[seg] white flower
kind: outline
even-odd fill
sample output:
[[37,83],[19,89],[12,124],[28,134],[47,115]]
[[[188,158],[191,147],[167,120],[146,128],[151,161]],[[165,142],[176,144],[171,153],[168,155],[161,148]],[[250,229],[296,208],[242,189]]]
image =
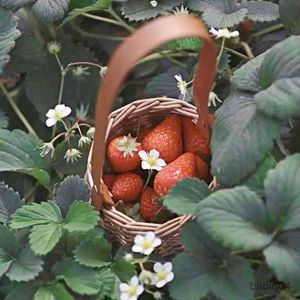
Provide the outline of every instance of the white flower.
[[66,152],[64,157],[67,161],[67,163],[70,162],[72,163],[77,161],[79,157],[80,159],[82,155],[80,151],[76,149],[72,148],[73,149],[68,149]]
[[151,150],[151,151],[147,153],[147,152],[143,150],[139,151],[139,153],[138,154],[142,161],[142,163],[141,165],[143,170],[154,170],[161,171],[164,166],[166,166],[166,162],[163,159],[159,158],[159,154],[160,155],[158,151],[154,149]]
[[47,127],[51,127],[53,126],[59,121],[71,114],[71,108],[63,104],[59,104],[53,109],[51,109],[47,112],[46,117],[48,118],[46,121],[46,123]]
[[160,238],[157,238],[153,232],[149,232],[145,234],[147,235],[136,235],[134,241],[135,245],[132,247],[132,251],[137,253],[141,253],[145,255],[150,255],[156,247],[160,246],[161,244],[162,243]]
[[90,137],[88,138],[93,139],[95,134],[95,127],[93,127],[89,128],[89,130],[87,132],[87,137]]
[[172,10],[175,15],[179,15],[181,14],[186,15],[184,14],[189,14],[189,12],[188,8],[183,6],[182,4],[180,8],[178,7],[177,7],[173,10]]
[[81,137],[78,142],[78,147],[81,148],[86,144],[90,144],[91,143],[91,139],[89,137],[85,136],[81,136]]
[[172,271],[172,263],[169,262],[162,264],[158,262],[154,264],[153,268],[155,273],[154,278],[153,284],[155,284],[157,288],[161,288],[174,279],[174,274]]
[[240,32],[236,31],[231,32],[226,28],[216,30],[214,27],[210,27],[212,28],[208,31],[217,39],[222,38],[228,38],[226,39],[238,37]]
[[163,298],[162,294],[158,291],[156,291],[155,293],[154,291],[153,298],[157,300],[162,300]]
[[180,92],[183,96],[187,96],[185,95],[189,92],[187,92],[187,82],[183,80],[182,76],[180,75],[182,74],[178,74],[174,76],[177,81],[177,87]]
[[56,54],[60,52],[62,48],[60,43],[56,42],[57,41],[53,41],[49,43],[48,44],[48,52],[51,54]]
[[143,293],[144,289],[142,285],[139,284],[139,281],[137,276],[133,276],[128,284],[124,283],[120,283],[119,287],[120,293],[120,299],[123,300],[137,300],[139,296]]
[[209,97],[208,107],[212,106],[210,105],[216,106],[216,101],[220,103],[222,103],[222,100],[218,97],[216,93],[212,92],[210,92]]
[[108,71],[108,67],[106,66],[102,67],[100,67],[100,72],[99,73],[102,78],[103,78],[107,71]]
[[38,147],[38,149],[42,150],[41,151],[40,155],[42,156],[40,157],[46,157],[49,153],[52,159],[55,151],[55,149],[52,143],[51,142],[49,143],[45,143]]
[[81,77],[85,75],[90,75],[89,68],[88,66],[84,67],[80,66],[77,67],[72,69],[72,71],[73,75],[77,77]]
[[126,262],[131,262],[134,258],[134,256],[130,253],[126,253],[124,256],[124,260],[128,261]]
[[150,1],[151,6],[155,8],[156,6],[157,8],[158,2],[154,0],[152,1]]

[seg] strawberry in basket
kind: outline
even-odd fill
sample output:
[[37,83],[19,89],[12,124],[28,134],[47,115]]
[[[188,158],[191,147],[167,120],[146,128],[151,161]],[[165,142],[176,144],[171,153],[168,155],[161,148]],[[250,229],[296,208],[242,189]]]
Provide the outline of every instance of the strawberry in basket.
[[117,137],[110,141],[107,150],[107,156],[113,171],[118,172],[125,172],[133,170],[139,167],[140,163],[140,159],[138,153],[141,149],[141,143],[136,142],[136,138],[131,137],[131,133],[126,136]]

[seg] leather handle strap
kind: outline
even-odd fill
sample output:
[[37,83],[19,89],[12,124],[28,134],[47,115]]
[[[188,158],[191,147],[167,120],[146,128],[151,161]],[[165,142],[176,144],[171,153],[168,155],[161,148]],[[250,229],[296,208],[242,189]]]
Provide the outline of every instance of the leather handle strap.
[[101,208],[103,200],[112,204],[112,200],[107,197],[108,191],[106,186],[101,184],[102,171],[105,158],[105,139],[108,117],[113,106],[113,103],[118,94],[119,90],[129,73],[138,61],[155,49],[167,42],[175,39],[194,36],[201,38],[203,42],[193,85],[193,97],[199,113],[198,126],[202,126],[206,128],[207,138],[209,138],[208,125],[208,108],[207,103],[212,86],[215,78],[217,50],[214,42],[211,38],[206,28],[198,18],[187,15],[175,15],[162,17],[148,23],[139,29],[121,44],[113,54],[108,64],[108,70],[105,75],[98,93],[96,106],[95,127],[96,128],[92,154],[91,173],[95,185],[92,191],[92,197],[93,203],[97,209]]

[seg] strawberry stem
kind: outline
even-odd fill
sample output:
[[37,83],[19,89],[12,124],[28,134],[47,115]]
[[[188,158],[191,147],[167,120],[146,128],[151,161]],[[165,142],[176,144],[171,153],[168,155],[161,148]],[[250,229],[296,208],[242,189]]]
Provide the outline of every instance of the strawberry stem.
[[153,173],[153,171],[151,168],[148,172],[148,177],[145,184],[143,188],[143,190],[146,188],[149,183]]

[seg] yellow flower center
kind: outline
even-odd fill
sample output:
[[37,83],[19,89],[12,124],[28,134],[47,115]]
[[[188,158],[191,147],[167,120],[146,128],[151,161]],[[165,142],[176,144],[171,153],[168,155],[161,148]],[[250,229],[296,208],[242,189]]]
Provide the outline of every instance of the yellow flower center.
[[135,296],[137,291],[137,288],[135,287],[130,286],[128,289],[128,294],[131,296]]
[[154,167],[156,165],[157,159],[152,157],[149,157],[147,160],[147,161],[151,167]]
[[144,249],[148,249],[152,248],[153,244],[152,245],[152,241],[148,240],[144,240],[142,244],[143,248]]
[[62,119],[62,113],[59,111],[55,111],[54,115],[56,119]]
[[158,279],[161,280],[165,280],[168,274],[165,270],[162,270],[158,272],[157,275]]

